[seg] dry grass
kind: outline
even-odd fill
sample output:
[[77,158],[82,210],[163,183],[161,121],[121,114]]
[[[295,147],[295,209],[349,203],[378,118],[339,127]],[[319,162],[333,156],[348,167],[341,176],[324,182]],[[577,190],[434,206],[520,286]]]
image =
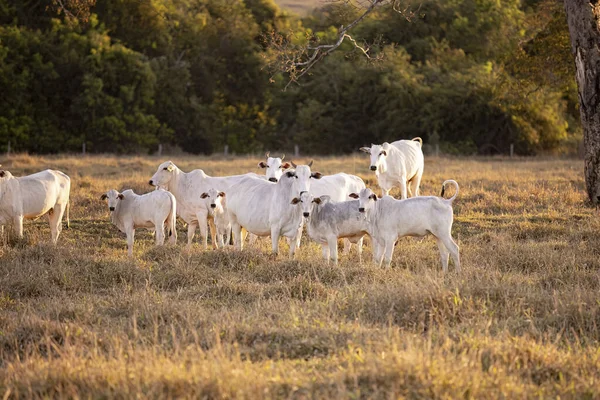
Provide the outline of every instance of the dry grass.
[[[463,273],[442,275],[434,240],[402,239],[397,246],[391,271],[358,264],[355,253],[334,268],[321,262],[319,247],[305,241],[296,261],[268,256],[268,240],[245,252],[184,250],[184,228],[177,247],[153,248],[150,234],[138,234],[133,261],[127,258],[124,237],[109,222],[105,205],[97,199],[105,189],[132,187],[141,193],[150,189],[145,184],[161,160],[149,158],[17,156],[2,163],[17,176],[53,166],[72,176],[72,229],[64,231],[56,248],[48,244],[49,232],[46,221],[27,222],[25,240],[0,247],[0,392],[15,397],[87,397],[322,398],[523,398],[527,397],[596,398],[600,392],[600,301],[600,225],[595,211],[585,205],[581,161],[529,159],[427,159],[422,194],[438,194],[443,179],[456,179],[462,187],[455,205],[454,235],[462,249]],[[255,171],[257,159],[173,159],[184,171],[198,166],[215,175]],[[340,171],[356,172],[375,188],[374,178],[367,170],[367,158],[355,157],[315,160],[315,169],[325,173]]]

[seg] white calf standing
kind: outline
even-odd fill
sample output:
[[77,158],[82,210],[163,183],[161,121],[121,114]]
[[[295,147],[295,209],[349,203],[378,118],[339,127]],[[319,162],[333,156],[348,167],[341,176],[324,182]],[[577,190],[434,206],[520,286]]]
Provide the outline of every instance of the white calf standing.
[[[363,237],[367,232],[369,225],[364,214],[358,211],[360,201],[354,200],[339,202],[332,202],[329,196],[314,197],[305,191],[300,197],[302,204],[303,215],[307,219],[307,231],[310,238],[318,243],[322,244],[323,256],[328,262],[330,258],[336,265],[338,262],[338,257],[337,242],[339,238],[344,238],[353,243],[358,243],[362,244]],[[362,245],[357,247],[359,258],[362,262]]]
[[231,225],[227,213],[226,198],[226,194],[211,187],[207,192],[202,193],[200,197],[206,202],[209,211],[209,215],[213,217],[216,229],[217,237],[217,242],[220,248],[223,248],[230,243]]
[[400,140],[390,144],[386,142],[381,145],[373,145],[370,147],[363,147],[359,149],[371,155],[371,161],[370,170],[375,171],[378,180],[378,184],[382,190],[382,196],[388,195],[393,186],[399,185],[401,192],[401,198],[406,199],[408,195],[415,196],[419,196],[419,189],[424,167],[424,158],[422,150],[422,139],[417,137],[410,140]]
[[425,196],[412,198],[404,200],[396,200],[389,196],[378,199],[370,189],[363,189],[359,195],[354,194],[359,200],[359,212],[366,213],[369,224],[368,232],[373,240],[374,260],[379,266],[384,256],[386,266],[390,267],[395,243],[399,237],[408,236],[424,236],[430,233],[436,237],[441,259],[443,271],[447,273],[449,253],[452,257],[456,270],[460,272],[459,248],[452,238],[451,231],[453,220],[452,202],[457,197],[459,186],[455,180],[446,180],[442,186],[442,197],[446,184],[451,183],[456,187],[456,193],[449,199],[433,196]]
[[131,190],[127,190],[121,193],[115,190],[111,190],[101,196],[102,200],[108,199],[108,206],[111,213],[111,221],[119,230],[127,234],[128,255],[132,257],[135,231],[136,228],[150,228],[155,230],[156,239],[156,245],[163,245],[165,237],[164,229],[166,224],[168,231],[170,244],[175,244],[177,239],[176,224],[176,199],[170,192],[159,189],[143,195],[138,195]]
[[38,173],[21,177],[15,177],[8,171],[0,170],[0,226],[12,221],[14,230],[19,238],[23,238],[23,219],[36,219],[47,214],[50,226],[52,241],[55,245],[62,228],[62,217],[66,211],[67,227],[69,227],[69,213],[70,177],[59,171],[49,169]]

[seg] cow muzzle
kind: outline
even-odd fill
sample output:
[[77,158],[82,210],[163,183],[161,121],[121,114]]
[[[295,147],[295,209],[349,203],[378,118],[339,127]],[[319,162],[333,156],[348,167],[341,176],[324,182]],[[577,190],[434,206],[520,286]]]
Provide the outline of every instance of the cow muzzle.
[[109,211],[111,211],[111,212],[115,210],[115,207],[109,207]]
[[375,171],[377,170],[377,166],[372,166],[371,165],[370,170]]
[[276,183],[277,182],[278,182],[277,178],[272,177],[268,179],[268,181]]
[[359,212],[364,213],[365,209],[364,207],[360,207],[359,210]]
[[304,212],[303,215],[304,217],[308,218],[310,215],[310,213],[308,212]]
[[148,183],[150,184],[148,185],[154,186],[153,181],[151,180],[150,179]]
[[216,204],[211,204],[210,207],[214,209],[215,207],[216,209]]

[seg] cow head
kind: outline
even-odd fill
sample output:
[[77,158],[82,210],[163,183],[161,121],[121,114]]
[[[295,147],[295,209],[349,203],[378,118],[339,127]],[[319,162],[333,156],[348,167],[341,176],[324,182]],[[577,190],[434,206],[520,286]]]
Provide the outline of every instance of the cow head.
[[178,169],[172,161],[167,161],[160,164],[156,172],[152,177],[149,182],[149,184],[158,187],[168,187],[168,185],[175,173],[177,173]]
[[353,193],[352,192],[349,196],[352,198],[359,200],[359,206],[358,211],[362,213],[368,212],[374,205],[377,200],[377,196],[373,192],[371,189],[365,188],[360,191],[359,194]]
[[368,147],[363,147],[359,149],[366,153],[370,154],[370,170],[375,171],[382,173],[387,170],[387,164],[386,159],[388,155],[390,146],[389,143],[386,142],[381,145],[372,144],[370,148]]
[[265,153],[266,161],[261,161],[258,165],[258,167],[266,169],[265,174],[268,180],[272,182],[277,182],[281,177],[284,171],[290,168],[291,164],[287,162],[283,163],[285,157],[284,153],[281,158],[276,157],[276,158],[269,156],[269,152]]
[[207,191],[201,194],[200,198],[204,200],[209,207],[209,212],[213,212],[210,210],[222,210],[225,200],[225,193],[212,188]]
[[119,203],[119,201],[124,199],[124,195],[113,189],[111,190],[101,196],[101,200],[108,200],[107,203],[108,203],[109,211],[114,212]]
[[312,172],[310,167],[311,167],[314,161],[310,161],[307,165],[297,165],[291,161],[292,166],[295,168],[295,171],[290,171],[286,172],[286,176],[295,179],[294,186],[292,193],[294,194],[298,193],[298,197],[302,192],[310,192],[311,180],[314,179],[321,179],[322,175],[318,172]]

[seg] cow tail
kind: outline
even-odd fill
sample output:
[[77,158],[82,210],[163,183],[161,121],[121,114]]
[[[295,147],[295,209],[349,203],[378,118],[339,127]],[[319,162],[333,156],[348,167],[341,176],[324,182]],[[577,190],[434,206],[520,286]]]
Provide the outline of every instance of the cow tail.
[[418,137],[416,137],[410,140],[419,142],[421,148],[423,144],[423,142],[422,138]]
[[168,224],[169,230],[168,234],[170,238],[171,237],[176,229],[176,202],[174,196],[171,196],[171,209],[170,213],[168,217],[169,222]]
[[443,182],[442,186],[442,190],[440,195],[443,199],[445,192],[445,188],[446,184],[451,183],[455,186],[455,193],[451,198],[447,199],[444,199],[451,203],[457,196],[459,192],[459,187],[458,183],[454,180],[447,180]]
[[66,228],[69,229],[70,227],[70,199],[67,203],[66,208]]

